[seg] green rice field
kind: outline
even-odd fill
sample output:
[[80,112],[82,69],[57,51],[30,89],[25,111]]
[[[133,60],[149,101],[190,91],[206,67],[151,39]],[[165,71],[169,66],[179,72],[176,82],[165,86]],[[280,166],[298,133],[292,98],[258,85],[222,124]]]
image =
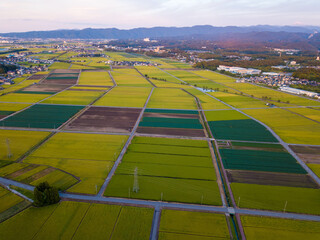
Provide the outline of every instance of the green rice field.
[[175,89],[155,88],[153,92],[149,102],[147,106],[149,108],[157,108],[178,109],[192,109],[190,110],[197,109],[197,107],[196,100],[192,96],[180,89]]
[[294,187],[275,186],[271,186],[252,184],[235,183],[231,183],[231,187],[236,201],[240,198],[240,204],[239,204],[241,208],[250,208],[267,210],[280,211],[294,212],[299,213],[313,214],[320,215],[320,205],[318,204],[320,200],[320,193],[319,189],[302,188]]
[[77,106],[57,105],[37,104],[23,111],[0,122],[0,126],[12,127],[35,128],[46,128],[50,129],[59,127],[70,118],[75,114],[81,110],[84,106]]
[[320,125],[317,123],[303,117],[282,109],[276,108],[278,109],[260,109],[244,110],[245,113],[257,119],[266,124],[274,130],[282,139],[284,141],[288,143],[303,144],[320,145],[320,140],[319,136],[320,132]]
[[214,239],[230,239],[227,223],[225,215],[221,214],[194,212],[171,210],[163,210],[161,214],[161,219],[159,231],[159,240],[188,240],[195,239],[199,240]]
[[80,193],[95,194],[100,188],[112,167],[127,139],[127,136],[107,135],[86,134],[72,133],[58,133],[51,138],[45,143],[25,159],[23,162],[35,164],[42,164],[60,169],[72,174],[80,179],[80,182],[67,191]]
[[15,161],[18,159],[30,149],[48,136],[50,134],[47,132],[39,132],[41,131],[34,132],[28,131],[6,130],[0,130],[0,163],[2,160],[11,161]]
[[78,84],[80,85],[84,85],[103,86],[112,86],[113,84],[113,83],[108,73],[108,72],[89,71],[82,71],[80,75],[80,76]]
[[320,227],[318,222],[297,220],[286,219],[274,218],[263,217],[249,216],[241,216],[242,225],[243,225],[246,237],[249,240],[261,239],[264,240],[284,240],[316,239],[320,238]]
[[141,108],[144,106],[149,95],[151,90],[151,88],[146,88],[126,87],[115,87],[109,92],[96,102],[94,105],[99,106],[107,106],[128,107],[134,107]]
[[[106,190],[105,195],[110,196],[158,200],[181,202],[199,203],[220,205],[221,201],[216,179],[215,170],[213,166],[210,152],[208,148],[207,142],[195,140],[185,140],[143,137],[135,137],[133,141]],[[135,170],[139,176],[139,184],[140,190],[137,192],[132,191]],[[193,166],[189,160],[193,159]],[[184,143],[188,144],[187,148]],[[186,162],[184,165],[184,158]]]
[[[0,224],[0,238],[9,240],[18,239],[77,239],[81,240],[90,238],[95,239],[112,239],[116,240],[120,239],[124,239],[140,240],[149,239],[153,214],[153,209],[139,208],[124,206],[116,206],[101,204],[95,204],[76,202],[60,202],[62,203],[40,208],[31,207],[6,221]],[[16,231],[17,227],[21,230]]]
[[[175,59],[174,54],[180,57],[185,55],[173,49],[167,51],[170,58],[162,58],[162,51],[151,52],[106,50],[110,47],[106,41],[51,40],[42,44],[23,42],[31,57],[54,60],[47,70],[14,78],[15,85],[2,84],[0,92],[0,240],[54,240],[58,239],[87,240],[150,240],[155,235],[158,240],[185,240],[242,239],[238,216],[240,217],[246,240],[320,239],[320,225],[317,218],[320,214],[320,188],[316,176],[320,177],[320,163],[318,155],[320,143],[320,102],[310,98],[286,93],[257,84],[240,81],[236,78],[203,68],[206,64],[191,65]],[[37,208],[30,200],[37,197],[30,189],[44,182],[58,189],[61,199],[57,204]],[[216,49],[214,54],[204,49],[191,53],[195,59],[211,57],[220,62],[218,54],[225,59],[225,49]],[[295,220],[288,213],[305,214],[301,219],[313,219],[318,221]],[[163,43],[150,38],[150,43],[142,43],[152,48]],[[316,175],[310,174],[300,163],[299,157]],[[233,215],[229,206],[247,214]],[[262,216],[261,210],[279,218]],[[5,48],[17,48],[16,44],[7,43]],[[142,39],[129,42],[139,45]],[[26,61],[18,64],[28,66]]]
[[84,91],[70,90],[66,90],[45,100],[43,103],[52,104],[57,104],[76,105],[87,105],[91,103],[103,94],[103,92],[101,91]]

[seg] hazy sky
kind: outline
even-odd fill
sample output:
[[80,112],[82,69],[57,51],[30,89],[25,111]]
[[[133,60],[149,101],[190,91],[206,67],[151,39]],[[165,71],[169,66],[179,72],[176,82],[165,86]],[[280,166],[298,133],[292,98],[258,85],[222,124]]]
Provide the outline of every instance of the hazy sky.
[[124,29],[139,27],[166,26],[188,26],[209,24],[217,26],[238,25],[256,25],[260,24],[279,25],[320,25],[320,0],[113,0],[0,0],[0,32],[61,29],[80,29],[88,27],[99,28],[103,28],[114,27]]

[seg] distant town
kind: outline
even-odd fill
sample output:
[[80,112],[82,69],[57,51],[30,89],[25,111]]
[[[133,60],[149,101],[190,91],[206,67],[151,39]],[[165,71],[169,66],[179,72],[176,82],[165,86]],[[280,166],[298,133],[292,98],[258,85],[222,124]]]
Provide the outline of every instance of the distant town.
[[[83,57],[99,57],[102,59],[98,63],[116,67],[127,66],[157,66],[160,64],[152,61],[137,61],[133,58],[129,62],[127,59],[114,61],[102,51],[118,51],[143,54],[153,57],[161,56],[170,58],[192,66],[214,70],[230,75],[238,79],[237,82],[248,82],[262,85],[299,95],[303,95],[314,98],[319,98],[320,88],[320,79],[313,80],[295,77],[293,73],[300,69],[314,69],[320,72],[320,62],[319,56],[315,57],[313,62],[319,63],[311,65],[300,64],[295,58],[300,59],[301,51],[296,49],[290,49],[272,48],[268,50],[272,53],[278,55],[282,58],[285,56],[290,56],[285,58],[290,60],[284,60],[282,64],[270,65],[279,61],[270,60],[265,66],[257,68],[249,67],[243,67],[243,62],[247,65],[258,62],[267,62],[269,57],[252,54],[228,54],[220,49],[216,50],[211,50],[204,46],[199,49],[179,50],[179,48],[170,48],[165,45],[159,45],[160,41],[145,38],[130,45],[124,46],[116,41],[61,41],[56,44],[49,44],[41,47],[41,51],[30,51],[33,47],[37,49],[39,45],[35,47],[33,45],[23,44],[23,40],[15,40],[2,38],[0,45],[0,65],[9,66],[14,67],[5,73],[0,74],[0,84],[11,85],[15,83],[15,79],[26,74],[33,74],[40,71],[46,71],[50,65],[54,63],[61,52],[65,52],[72,51],[78,53],[77,57],[73,56],[64,60],[66,62],[78,64],[84,64]],[[230,65],[217,64],[219,63],[230,63]],[[43,59],[43,55],[48,56]],[[272,55],[271,59],[275,59]],[[213,64],[214,68],[209,64]],[[42,50],[45,48],[49,50]]]

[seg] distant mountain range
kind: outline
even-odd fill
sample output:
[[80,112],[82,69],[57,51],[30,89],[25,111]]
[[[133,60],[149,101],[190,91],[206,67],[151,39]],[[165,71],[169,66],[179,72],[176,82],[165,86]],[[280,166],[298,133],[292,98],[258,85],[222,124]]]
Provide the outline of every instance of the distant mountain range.
[[200,38],[211,38],[222,37],[227,34],[259,32],[278,32],[313,34],[315,30],[320,32],[320,27],[316,27],[310,26],[306,27],[290,26],[277,26],[261,25],[245,27],[230,26],[226,27],[216,27],[208,25],[200,25],[202,26],[184,27],[164,27],[142,28],[136,28],[128,30],[123,30],[115,28],[96,29],[90,28],[79,30],[64,30],[42,31],[21,32],[5,33],[0,33],[0,36],[4,37],[23,38],[41,38],[45,39],[52,38],[75,39],[140,39],[148,37],[149,38],[170,38],[174,37],[185,38],[195,37]]
[[303,50],[309,50],[316,51],[320,49],[320,27],[312,26],[278,26],[262,25],[243,27],[234,26],[220,27],[216,27],[208,25],[201,25],[189,27],[163,27],[141,28],[136,28],[127,30],[123,30],[115,28],[108,28],[100,29],[88,28],[80,30],[64,30],[42,31],[0,33],[1,37],[22,38],[62,39],[115,39],[119,40],[138,39],[148,38],[161,40],[166,39],[189,40],[209,40],[232,46],[244,44],[253,44],[262,43],[269,46],[277,46],[297,48]]

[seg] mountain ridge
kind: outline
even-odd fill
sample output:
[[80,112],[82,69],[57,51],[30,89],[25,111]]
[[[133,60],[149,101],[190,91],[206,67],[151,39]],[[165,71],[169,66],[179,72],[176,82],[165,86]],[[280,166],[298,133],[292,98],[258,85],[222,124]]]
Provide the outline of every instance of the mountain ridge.
[[0,36],[4,37],[19,38],[41,38],[46,39],[50,38],[81,39],[142,39],[147,37],[157,39],[161,38],[174,37],[186,38],[187,37],[199,35],[206,36],[210,40],[210,36],[214,36],[228,34],[241,34],[255,32],[271,32],[280,33],[278,32],[313,34],[316,31],[320,32],[320,27],[314,26],[273,26],[269,25],[241,26],[235,26],[217,27],[209,25],[196,25],[189,27],[154,27],[148,28],[142,27],[129,29],[107,28],[95,28],[73,29],[68,29],[44,31],[13,32],[11,33],[0,33]]

